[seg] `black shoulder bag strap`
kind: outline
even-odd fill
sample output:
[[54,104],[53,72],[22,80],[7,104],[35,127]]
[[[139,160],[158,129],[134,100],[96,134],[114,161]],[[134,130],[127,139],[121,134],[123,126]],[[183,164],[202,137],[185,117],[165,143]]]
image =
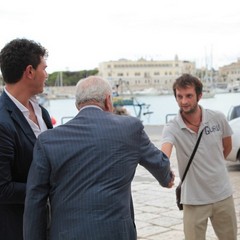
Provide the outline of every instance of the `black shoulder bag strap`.
[[181,183],[183,182],[185,178],[191,164],[197,149],[202,136],[203,132],[205,128],[203,128],[198,138],[193,151],[190,158],[187,166],[183,175],[183,177],[181,181]]

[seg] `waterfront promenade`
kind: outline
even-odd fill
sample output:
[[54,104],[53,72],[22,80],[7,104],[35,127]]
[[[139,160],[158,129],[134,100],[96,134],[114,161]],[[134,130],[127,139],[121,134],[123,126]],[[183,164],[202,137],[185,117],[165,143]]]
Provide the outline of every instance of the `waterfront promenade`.
[[[173,152],[171,159],[172,168],[176,175],[175,186],[171,189],[162,188],[152,176],[147,171],[147,170],[140,166],[137,169],[135,177],[132,186],[133,198],[135,210],[135,218],[138,234],[138,240],[184,240],[182,219],[183,215],[183,212],[178,210],[175,201],[175,188],[179,181],[175,152]],[[234,197],[238,223],[238,239],[240,240],[240,186],[239,182],[240,178],[240,163],[234,163],[226,162],[230,178],[234,191]],[[146,131],[156,146],[160,148],[160,142],[162,129],[162,125],[157,126],[145,126]],[[210,223],[209,223],[206,240],[217,240]]]

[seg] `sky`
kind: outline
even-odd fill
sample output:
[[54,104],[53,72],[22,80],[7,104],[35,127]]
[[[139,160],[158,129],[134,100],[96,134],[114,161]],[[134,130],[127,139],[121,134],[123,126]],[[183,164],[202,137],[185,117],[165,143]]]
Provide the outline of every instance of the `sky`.
[[118,0],[43,0],[39,1],[31,0],[2,0],[0,10],[0,50],[8,42],[15,38],[26,38],[34,40],[48,49],[49,55],[47,61],[49,74],[56,71],[76,71],[93,69],[98,67],[100,62],[122,59],[135,60],[142,58],[149,60],[173,60],[176,54],[180,60],[194,61],[199,68],[204,66],[217,68],[237,61],[240,56],[240,0],[223,0],[219,1],[203,0]]

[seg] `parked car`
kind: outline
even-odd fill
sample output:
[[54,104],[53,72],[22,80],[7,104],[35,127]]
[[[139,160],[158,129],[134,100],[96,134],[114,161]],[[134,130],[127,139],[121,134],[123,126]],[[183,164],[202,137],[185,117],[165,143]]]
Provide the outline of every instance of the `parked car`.
[[240,117],[236,118],[235,118],[229,121],[229,123],[233,131],[232,140],[232,149],[230,153],[227,157],[227,160],[232,161],[240,161]]
[[227,118],[229,121],[236,118],[240,117],[240,105],[235,105],[237,106],[232,106],[229,110]]

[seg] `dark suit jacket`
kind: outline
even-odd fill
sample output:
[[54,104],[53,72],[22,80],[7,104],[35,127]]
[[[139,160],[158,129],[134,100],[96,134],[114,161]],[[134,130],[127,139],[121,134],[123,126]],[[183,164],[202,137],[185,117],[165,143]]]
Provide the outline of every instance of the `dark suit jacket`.
[[[32,160],[32,154],[34,145],[36,138],[30,126],[20,110],[15,105],[5,92],[3,92],[0,98],[0,240],[23,240],[23,235],[22,230],[23,222],[24,200],[25,200],[27,176]],[[44,120],[48,128],[52,128],[51,119],[46,109],[42,108],[42,112]]]
[[135,173],[136,167],[140,164],[150,171],[162,186],[167,186],[171,178],[169,162],[168,158],[152,144],[143,130],[143,125],[137,118],[112,114],[93,107],[83,109],[72,121],[43,133],[39,137],[35,145],[33,162],[30,169],[27,185],[27,192],[24,217],[24,234],[25,240],[44,240],[46,231],[45,205],[49,195],[51,206],[52,224],[50,228],[50,240],[136,240],[136,231],[131,209],[131,183]]

